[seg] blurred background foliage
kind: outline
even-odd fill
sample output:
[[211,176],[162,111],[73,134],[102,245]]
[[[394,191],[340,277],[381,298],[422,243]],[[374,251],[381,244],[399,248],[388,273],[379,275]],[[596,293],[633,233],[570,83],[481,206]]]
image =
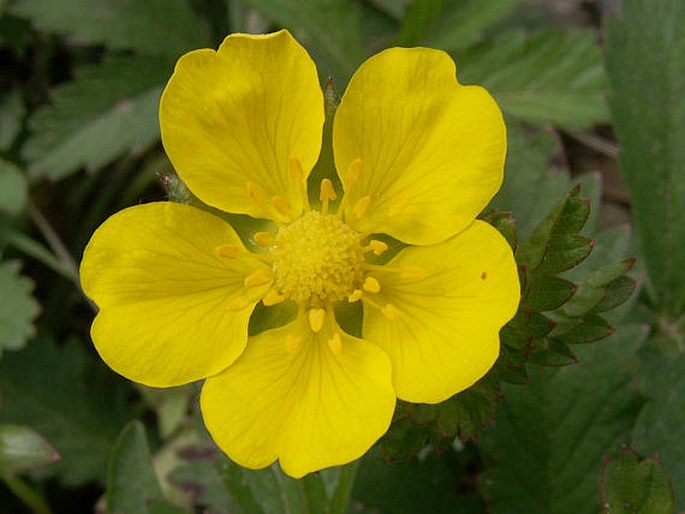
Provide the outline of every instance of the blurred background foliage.
[[[665,513],[685,511],[685,222],[681,203],[685,195],[685,1],[675,0],[0,0],[0,510],[4,513],[80,514],[95,511],[120,514],[231,513],[486,513]],[[429,46],[446,50],[455,58],[460,82],[483,84],[496,97],[507,117],[509,145],[505,184],[483,216],[508,238],[520,263],[524,297],[518,315],[502,330],[502,354],[493,371],[474,387],[435,407],[400,402],[390,432],[359,463],[292,480],[275,466],[258,472],[242,470],[214,448],[197,413],[198,384],[163,391],[133,385],[110,371],[94,353],[88,333],[94,309],[79,291],[77,262],[91,233],[107,216],[125,206],[173,196],[174,172],[160,145],[157,112],[160,94],[180,54],[196,48],[216,47],[229,32],[264,32],[283,27],[290,29],[316,59],[323,83],[331,76],[339,93],[364,58],[389,46]]]

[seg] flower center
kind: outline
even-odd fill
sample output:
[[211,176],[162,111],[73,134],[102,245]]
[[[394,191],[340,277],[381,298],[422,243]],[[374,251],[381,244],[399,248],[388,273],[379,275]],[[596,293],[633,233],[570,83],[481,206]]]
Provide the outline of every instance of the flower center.
[[273,242],[271,249],[274,260],[273,267],[276,289],[282,294],[298,302],[312,307],[344,299],[361,286],[363,278],[364,251],[360,244],[360,235],[343,222],[338,217],[314,211],[309,211],[296,221],[280,229]]

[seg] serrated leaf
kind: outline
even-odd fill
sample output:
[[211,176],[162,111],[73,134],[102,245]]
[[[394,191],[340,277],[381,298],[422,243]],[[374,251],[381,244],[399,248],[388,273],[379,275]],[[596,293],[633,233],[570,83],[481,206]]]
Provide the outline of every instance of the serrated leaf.
[[65,35],[82,44],[103,44],[111,48],[132,49],[151,55],[165,55],[177,57],[186,51],[206,46],[208,41],[207,29],[195,14],[186,0],[61,0],[57,9],[53,0],[17,0],[12,3],[8,10],[12,15],[28,18],[39,28],[44,31]]
[[578,362],[577,356],[573,353],[566,343],[559,340],[558,339],[540,339],[532,341],[528,354],[527,363],[545,366],[564,366]]
[[634,219],[648,271],[651,296],[660,309],[674,315],[682,314],[685,306],[685,221],[681,202],[685,194],[685,104],[679,100],[685,90],[685,23],[685,3],[679,0],[652,1],[648,0],[627,0],[622,3],[619,17],[608,19],[606,63],[612,89],[610,100],[615,129],[622,147],[619,159],[631,196]]
[[40,311],[40,307],[31,294],[33,290],[33,283],[27,278],[22,276],[18,273],[19,263],[15,261],[0,262],[0,358],[4,349],[16,350],[23,347],[35,331],[33,321]]
[[272,20],[294,32],[300,42],[313,54],[324,59],[317,59],[320,74],[323,78],[332,76],[339,87],[344,86],[363,59],[362,42],[359,11],[356,5],[345,0],[303,0],[295,2],[288,0],[244,0],[250,5]]
[[481,84],[491,92],[505,112],[534,124],[552,124],[569,128],[588,127],[595,123],[606,122],[609,118],[605,98],[607,86],[605,74],[594,31],[588,30],[562,31],[555,28],[530,34],[519,32],[506,32],[462,54],[457,57],[460,81],[467,84]]
[[559,323],[549,336],[561,341],[566,344],[581,344],[594,342],[607,337],[615,332],[615,329],[609,325],[607,321],[598,315],[590,314],[580,319],[578,324],[568,331],[562,332],[563,325]]
[[631,363],[645,336],[640,327],[632,326],[613,339],[602,344],[578,347],[578,364],[557,369],[529,367],[530,384],[526,386],[503,385],[503,396],[495,425],[481,434],[481,447],[492,453],[496,465],[484,474],[480,484],[492,501],[492,512],[499,513],[549,514],[554,513],[595,514],[597,510],[597,477],[603,456],[611,453],[629,438],[637,410],[637,394],[630,386],[632,379]]
[[0,472],[15,472],[28,470],[49,464],[58,461],[60,456],[43,437],[30,427],[26,426],[7,424],[0,424]]
[[14,89],[0,98],[0,151],[4,151],[10,148],[21,130],[26,110],[22,99],[22,95],[19,89]]
[[579,282],[577,291],[571,300],[564,305],[562,311],[566,316],[577,317],[589,312],[602,312],[612,308],[626,300],[634,288],[635,282],[624,274],[634,265],[634,259],[625,259],[616,263],[606,265],[589,275]]
[[381,439],[380,443],[384,453],[390,460],[405,460],[414,456],[427,445],[427,436],[425,430],[416,423],[410,418],[404,418],[393,422],[387,432]]
[[672,514],[675,507],[673,493],[669,479],[657,457],[640,460],[632,449],[623,448],[617,458],[607,460],[602,469],[600,480],[600,502],[603,514]]
[[[646,346],[647,353],[643,353],[644,362],[639,372],[640,388],[649,399],[640,413],[634,431],[633,443],[639,453],[645,455],[659,454],[665,469],[671,479],[675,493],[677,512],[685,510],[685,447],[682,443],[685,439],[685,410],[682,405],[685,397],[685,358],[673,347],[666,353],[659,352],[656,340],[651,340]],[[675,346],[675,343],[669,342],[666,346]]]
[[144,426],[140,421],[134,420],[127,424],[122,430],[112,449],[108,467],[107,502],[107,514],[126,514],[131,513],[150,514],[147,506],[149,500],[161,498],[161,490],[151,463],[151,458]]
[[25,207],[27,200],[27,185],[25,177],[18,168],[11,163],[0,158],[0,213],[3,212],[13,215],[19,214]]
[[133,417],[128,397],[130,390],[128,384],[91,358],[76,341],[71,341],[60,349],[48,338],[37,338],[20,352],[6,354],[0,365],[0,386],[6,397],[0,416],[0,422],[29,425],[47,438],[62,457],[61,461],[50,467],[52,472],[58,473],[66,484],[75,485],[94,480],[104,482],[109,452],[122,426]]
[[171,62],[160,58],[142,57],[120,57],[109,59],[99,65],[87,66],[80,70],[75,80],[53,90],[50,104],[38,110],[30,119],[30,127],[33,134],[23,147],[23,155],[29,162],[29,173],[34,177],[48,177],[52,179],[61,179],[83,166],[94,169],[104,166],[120,155],[127,152],[142,152],[159,139],[157,112],[162,86],[172,71]]
[[527,295],[523,300],[525,306],[534,311],[551,311],[559,307],[569,300],[573,295],[577,286],[571,282],[558,276],[552,276],[538,275],[530,282],[530,286]]

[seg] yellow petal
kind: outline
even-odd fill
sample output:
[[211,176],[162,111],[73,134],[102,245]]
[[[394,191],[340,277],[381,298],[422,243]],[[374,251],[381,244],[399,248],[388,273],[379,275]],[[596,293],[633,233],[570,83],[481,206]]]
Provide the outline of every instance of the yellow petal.
[[249,340],[246,350],[234,364],[218,375],[208,378],[202,390],[201,407],[206,426],[217,444],[233,460],[246,467],[254,469],[263,468],[278,459],[284,471],[295,478],[323,468],[347,463],[361,456],[388,428],[394,409],[395,395],[391,385],[390,366],[387,356],[374,345],[333,330],[330,320],[318,334],[310,330],[306,314],[302,313],[293,324],[265,332]]
[[[165,387],[187,383],[221,371],[239,356],[246,344],[248,319],[257,300],[246,298],[243,282],[249,274],[266,266],[248,253],[231,227],[219,218],[193,207],[167,202],[130,207],[110,217],[93,235],[84,253],[80,271],[83,290],[100,308],[90,332],[96,347],[105,362],[116,371],[132,380],[152,386]],[[222,244],[240,248],[241,252],[233,258],[226,258],[216,251]],[[233,312],[228,308],[244,298],[246,307]],[[255,296],[270,286],[248,291]]]
[[[501,112],[492,97],[482,87],[458,85],[453,60],[445,52],[424,48],[392,48],[366,60],[353,77],[336,112],[333,131],[334,157],[347,195],[346,218],[353,227],[362,232],[382,232],[411,244],[433,244],[444,240],[466,227],[486,205],[500,187],[506,150],[506,134]],[[362,159],[362,173],[345,173],[356,159]],[[361,216],[353,209],[367,196],[368,211]]]
[[412,402],[437,403],[470,386],[484,375],[496,360],[499,350],[499,329],[515,314],[520,296],[518,275],[512,251],[502,236],[486,222],[476,221],[467,229],[443,243],[437,245],[405,248],[387,265],[395,267],[420,265],[426,274],[416,280],[403,278],[401,273],[381,271],[375,272],[383,288],[373,301],[394,306],[392,316],[385,315],[377,309],[365,307],[363,330],[364,338],[377,344],[389,355],[393,369],[393,382],[399,398]]
[[295,216],[302,210],[301,184],[289,174],[289,162],[291,158],[299,160],[306,178],[317,160],[321,144],[324,115],[323,98],[315,65],[307,53],[286,30],[274,34],[262,35],[233,34],[227,37],[217,52],[207,49],[191,52],[181,57],[163,94],[160,106],[160,124],[163,144],[177,172],[195,195],[208,204],[228,212],[271,218],[279,216],[270,200],[275,197],[289,200]]

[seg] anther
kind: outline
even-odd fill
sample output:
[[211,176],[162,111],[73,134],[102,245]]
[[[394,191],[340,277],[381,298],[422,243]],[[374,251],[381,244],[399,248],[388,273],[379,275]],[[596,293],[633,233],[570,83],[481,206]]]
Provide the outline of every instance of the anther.
[[320,200],[322,202],[335,200],[338,197],[335,191],[331,180],[327,178],[322,180],[320,190]]
[[226,307],[227,310],[234,312],[238,312],[247,308],[250,304],[247,299],[241,297],[237,297],[231,301]]
[[214,251],[216,257],[227,259],[235,259],[237,256],[240,250],[237,246],[225,244],[223,244],[216,247]]
[[285,346],[288,353],[297,353],[301,349],[302,345],[302,337],[295,335],[291,334],[286,338],[286,342]]
[[288,168],[289,176],[294,179],[298,180],[302,180],[304,177],[304,171],[301,163],[299,159],[291,156],[288,160]]
[[339,355],[342,350],[342,341],[340,335],[337,333],[335,333],[332,338],[327,341],[327,343],[331,351],[335,355]]
[[348,185],[351,185],[358,182],[360,180],[363,170],[363,161],[358,158],[350,162],[348,166],[346,174],[345,179]]
[[357,219],[363,218],[368,212],[371,202],[371,197],[367,195],[359,199],[354,205],[352,209]]
[[404,211],[408,206],[410,202],[406,199],[401,200],[390,206],[387,212],[387,217],[391,219],[396,217]]
[[258,269],[249,274],[244,280],[244,287],[249,288],[258,287],[267,284],[273,280],[272,274],[269,270],[263,269]]
[[362,298],[363,292],[361,289],[356,289],[347,298],[349,303],[354,303],[358,301]]
[[247,182],[246,187],[248,193],[252,200],[259,204],[262,204],[265,195],[265,191],[259,186],[251,182]]
[[278,292],[276,288],[269,290],[263,298],[262,301],[265,306],[272,306],[282,302],[286,299],[286,296]]
[[257,245],[262,247],[266,247],[270,245],[272,241],[272,234],[268,232],[262,231],[258,231],[253,234],[253,240]]
[[292,206],[290,202],[287,198],[277,195],[272,197],[272,202],[277,211],[284,216],[288,217],[292,210]]
[[426,274],[425,270],[422,267],[414,265],[407,265],[405,266],[401,266],[399,270],[399,275],[401,279],[409,281],[421,280],[421,279],[425,278]]
[[326,313],[325,309],[321,308],[314,308],[309,311],[308,315],[308,319],[310,327],[313,332],[318,333],[323,327],[325,321]]
[[381,309],[382,314],[388,318],[393,320],[399,318],[401,314],[400,310],[392,304],[388,303],[383,307]]
[[368,244],[368,249],[372,251],[376,256],[380,256],[388,250],[388,246],[385,242],[377,240],[370,240]]
[[366,291],[372,293],[377,293],[381,291],[380,283],[373,277],[369,276],[365,278],[362,288]]

